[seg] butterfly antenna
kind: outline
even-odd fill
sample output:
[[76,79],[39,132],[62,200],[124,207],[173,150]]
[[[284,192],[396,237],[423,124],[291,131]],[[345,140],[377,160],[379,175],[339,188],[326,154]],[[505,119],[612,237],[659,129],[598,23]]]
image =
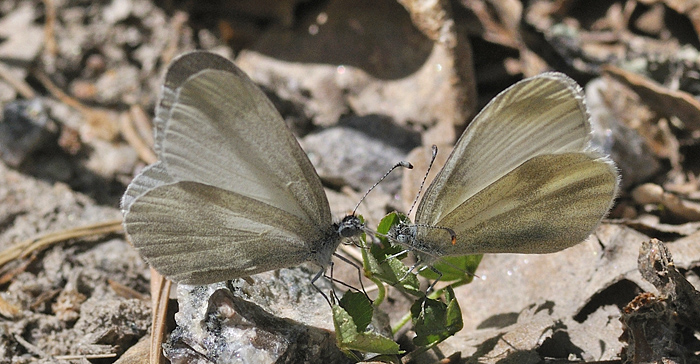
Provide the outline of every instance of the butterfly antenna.
[[411,216],[410,215],[418,200],[420,196],[426,180],[436,158],[437,152],[438,150],[436,145],[432,145],[432,154],[430,163],[428,167],[425,175],[422,181],[417,194],[409,210],[408,211],[407,216]]
[[413,165],[410,163],[406,161],[401,161],[394,165],[370,188],[367,191],[362,197],[355,207],[352,212],[352,216],[354,216],[359,206],[362,202],[373,189],[384,179],[395,169],[399,167],[403,167],[408,169],[412,169]]

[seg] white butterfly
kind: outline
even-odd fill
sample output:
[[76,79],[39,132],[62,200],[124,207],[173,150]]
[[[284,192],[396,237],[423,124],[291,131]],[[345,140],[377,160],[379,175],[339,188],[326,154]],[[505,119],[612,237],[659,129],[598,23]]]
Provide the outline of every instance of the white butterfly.
[[401,224],[389,233],[390,238],[400,242],[415,252],[422,263],[429,263],[439,257],[486,253],[550,253],[575,245],[590,235],[611,207],[619,186],[619,173],[608,156],[590,146],[591,130],[582,90],[571,78],[559,73],[545,73],[517,83],[495,97],[475,118],[460,138],[441,171],[426,191],[416,211],[415,225]]
[[125,229],[131,241],[154,269],[174,281],[189,284],[209,284],[312,261],[324,270],[338,245],[345,239],[359,235],[365,229],[358,217],[349,214],[339,223],[333,223],[328,202],[320,180],[310,161],[268,98],[243,72],[227,59],[208,52],[192,52],[176,59],[169,68],[155,116],[157,163],[149,166],[131,182],[122,200]]

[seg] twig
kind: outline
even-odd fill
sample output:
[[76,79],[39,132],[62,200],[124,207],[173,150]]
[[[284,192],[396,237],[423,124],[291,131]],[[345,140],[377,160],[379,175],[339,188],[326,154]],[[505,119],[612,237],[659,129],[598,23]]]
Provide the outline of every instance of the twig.
[[41,70],[35,70],[34,75],[42,84],[55,98],[80,112],[86,120],[88,125],[92,126],[92,129],[99,138],[110,141],[114,139],[118,134],[118,125],[107,112],[100,110],[96,110],[86,106],[75,98],[67,94],[54,84],[52,80]]
[[49,359],[50,357],[38,347],[30,343],[23,338],[19,335],[14,335],[15,340],[31,353],[44,359]]
[[172,29],[172,37],[168,39],[168,43],[161,55],[161,58],[164,64],[169,64],[171,60],[175,57],[178,49],[178,45],[183,25],[188,21],[188,13],[177,11],[171,19],[170,26]]
[[21,79],[16,78],[11,72],[9,68],[4,64],[0,62],[0,79],[3,79],[15,89],[20,95],[26,99],[31,99],[36,97],[36,93],[28,83]]
[[43,0],[45,8],[45,14],[46,18],[44,26],[45,50],[54,58],[57,54],[57,47],[55,37],[55,32],[54,32],[56,16],[56,11],[53,0]]
[[153,315],[151,334],[150,350],[149,360],[150,364],[159,364],[167,362],[163,356],[162,346],[167,328],[167,315],[168,311],[169,295],[172,283],[153,269],[151,267],[151,291]]
[[155,163],[157,160],[155,153],[150,149],[139,135],[134,127],[133,118],[133,112],[131,113],[122,113],[119,119],[120,130],[122,136],[128,144],[130,144],[136,151],[141,159],[150,164]]
[[113,358],[117,356],[117,354],[115,353],[103,353],[101,354],[96,354],[74,355],[69,355],[53,356],[54,359],[61,360],[67,360],[92,359]]
[[9,262],[16,259],[25,257],[35,251],[44,249],[56,243],[71,239],[94,235],[99,235],[113,233],[121,230],[122,219],[108,221],[97,223],[75,228],[60,231],[46,234],[37,238],[29,239],[14,245],[0,253],[0,267]]
[[59,87],[55,85],[51,79],[41,70],[37,70],[34,72],[36,77],[49,92],[60,101],[77,110],[85,114],[89,113],[91,110],[76,99],[63,92]]

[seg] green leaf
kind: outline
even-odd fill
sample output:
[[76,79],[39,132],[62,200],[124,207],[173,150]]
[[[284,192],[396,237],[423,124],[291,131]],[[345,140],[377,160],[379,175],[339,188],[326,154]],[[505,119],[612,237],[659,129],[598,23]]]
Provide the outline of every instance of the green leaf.
[[[365,273],[368,277],[375,277],[389,284],[417,297],[425,295],[419,288],[419,281],[415,275],[409,273],[409,268],[399,260],[407,256],[407,252],[397,257],[391,257],[407,250],[399,245],[393,245],[384,237],[380,237],[382,244],[372,244],[369,248],[369,254],[363,253],[363,262]],[[391,228],[400,222],[407,219],[404,215],[394,212],[392,212],[382,219],[377,230],[382,234],[386,234]]]
[[386,215],[380,222],[377,227],[377,232],[386,235],[392,227],[396,225],[402,221],[409,221],[407,216],[398,212],[394,211]]
[[337,346],[346,353],[355,350],[366,352],[381,354],[400,354],[399,345],[391,339],[369,331],[358,332],[357,327],[353,319],[348,312],[339,305],[334,305],[332,309],[333,313],[333,317],[336,334]]
[[457,301],[454,296],[454,292],[451,287],[446,287],[445,294],[447,304],[440,301],[427,298],[423,298],[416,301],[411,308],[411,313],[413,317],[413,323],[416,336],[413,340],[414,344],[418,346],[433,346],[458,332],[462,329],[463,325],[461,310]]
[[361,292],[347,291],[340,300],[339,304],[352,318],[358,332],[365,331],[372,319],[374,308],[371,301]]
[[413,303],[411,310],[413,318],[413,325],[416,336],[413,340],[414,344],[418,346],[426,346],[442,340],[446,335],[447,331],[445,327],[446,309],[446,305],[439,301],[427,298],[422,298]]
[[[377,236],[381,242],[382,245],[374,244],[370,247],[370,251],[375,258],[380,261],[386,259],[387,256],[395,255],[407,249],[399,245],[392,244],[385,236],[391,229],[402,221],[408,221],[408,218],[404,215],[397,212],[392,212],[385,216],[380,222],[377,229],[378,233],[383,234]],[[407,255],[403,255],[396,258],[403,259]]]
[[409,268],[396,258],[388,258],[382,255],[379,259],[373,254],[367,254],[363,262],[366,276],[379,278],[382,281],[387,283],[417,297],[425,295],[420,289],[417,277],[413,274],[409,273]]
[[446,321],[446,327],[451,336],[462,330],[463,326],[463,322],[461,309],[457,300],[455,296],[453,288],[451,286],[447,286],[445,292],[445,297],[447,302]]
[[475,272],[481,260],[483,255],[477,254],[478,255],[450,256],[441,258],[432,265],[436,270],[443,274],[440,278],[436,273],[429,269],[425,269],[420,272],[420,275],[432,280],[440,279],[441,281],[450,282],[459,282],[463,284],[471,282],[474,278]]
[[393,354],[397,355],[401,353],[399,345],[391,339],[372,332],[364,332],[357,335],[352,342],[346,343],[346,349],[379,354]]

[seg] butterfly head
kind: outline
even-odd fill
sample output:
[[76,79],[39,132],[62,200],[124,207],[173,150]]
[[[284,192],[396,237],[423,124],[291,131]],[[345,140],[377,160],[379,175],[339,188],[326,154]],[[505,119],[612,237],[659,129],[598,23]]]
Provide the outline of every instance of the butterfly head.
[[365,225],[359,217],[355,215],[349,215],[344,217],[338,225],[337,231],[339,236],[344,238],[348,238],[356,236],[362,233],[365,229]]
[[415,240],[417,232],[417,226],[406,222],[399,222],[398,224],[392,227],[388,235],[391,239],[403,245],[411,245]]

